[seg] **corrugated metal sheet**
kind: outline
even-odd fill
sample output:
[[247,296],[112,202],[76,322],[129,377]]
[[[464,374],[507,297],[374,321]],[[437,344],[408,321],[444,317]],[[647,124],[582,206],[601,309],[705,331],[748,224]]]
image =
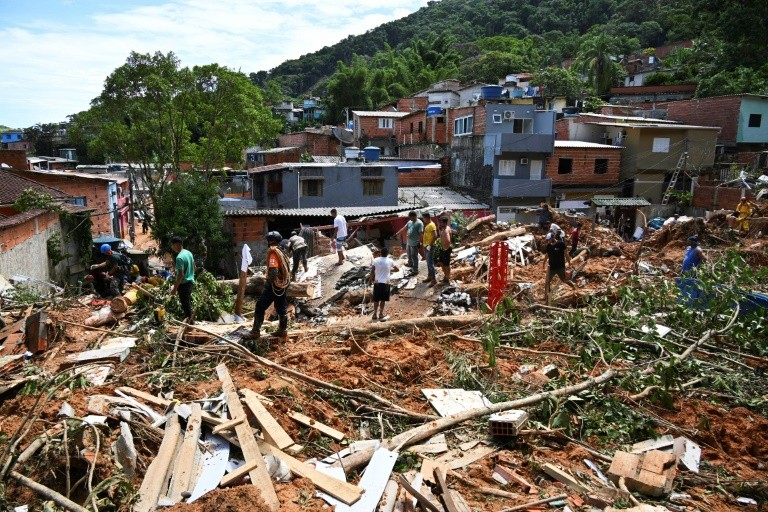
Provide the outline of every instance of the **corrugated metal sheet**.
[[590,201],[596,206],[633,206],[638,207],[651,205],[652,204],[645,199],[641,198],[594,198]]
[[554,148],[582,148],[589,149],[587,148],[602,149],[622,149],[622,146],[616,146],[604,144],[580,141],[570,140],[564,140],[560,141],[556,140],[554,144]]
[[[225,217],[242,216],[259,216],[282,217],[329,217],[331,208],[307,208],[285,209],[260,209],[238,208],[234,207],[222,208],[222,213]],[[410,206],[380,206],[378,207],[337,207],[338,212],[345,217],[356,217],[390,213],[394,213],[410,209]]]
[[389,117],[394,118],[401,118],[410,114],[410,112],[383,111],[382,111],[353,111],[352,113],[360,117],[376,117],[385,118]]

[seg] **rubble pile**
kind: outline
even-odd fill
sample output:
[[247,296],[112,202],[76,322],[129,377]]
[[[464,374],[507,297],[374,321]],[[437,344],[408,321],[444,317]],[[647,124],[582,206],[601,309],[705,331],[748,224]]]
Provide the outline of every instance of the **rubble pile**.
[[[664,227],[642,242],[624,242],[612,231],[581,218],[583,251],[573,264],[577,290],[559,286],[553,305],[542,304],[544,271],[540,249],[545,235],[532,226],[513,226],[483,218],[456,241],[450,285],[428,286],[423,261],[416,277],[399,260],[385,322],[370,319],[371,288],[366,283],[376,246],[356,246],[339,267],[334,254],[313,257],[288,292],[294,314],[286,342],[268,341],[253,353],[240,342],[251,323],[232,321],[225,297],[219,322],[180,323],[171,309],[165,319],[154,316],[154,306],[164,302],[163,290],[137,289],[120,317],[98,327],[85,321],[108,305],[92,297],[16,297],[0,310],[0,460],[6,509],[223,511],[228,510],[447,511],[554,510],[756,510],[768,497],[768,389],[759,375],[768,365],[762,327],[750,316],[742,326],[738,309],[686,311],[674,296],[655,292],[677,275],[686,237],[700,236],[711,258],[734,247],[756,267],[768,265],[763,237],[733,235],[717,216]],[[508,244],[507,311],[485,314],[491,242]],[[249,301],[263,288],[263,276],[251,276],[247,282]],[[748,321],[755,336],[743,335]]]

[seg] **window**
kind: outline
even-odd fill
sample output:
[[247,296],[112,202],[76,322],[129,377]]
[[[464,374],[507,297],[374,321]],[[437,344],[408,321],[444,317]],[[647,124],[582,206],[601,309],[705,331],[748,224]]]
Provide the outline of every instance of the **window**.
[[411,123],[411,133],[413,133],[413,123]]
[[383,190],[384,180],[376,180],[368,179],[362,181],[363,187],[363,196],[383,196]]
[[499,160],[499,176],[515,176],[516,160]]
[[81,206],[87,206],[87,204],[85,196],[81,196],[72,199],[67,202],[70,204]]
[[608,159],[595,159],[594,173],[597,174],[606,174],[608,170]]
[[573,160],[569,158],[560,158],[558,164],[558,174],[572,174],[572,168]]
[[393,127],[393,119],[391,118],[379,118],[378,121],[378,127],[381,129],[392,129]]
[[418,123],[418,133],[422,133],[423,129],[423,123],[424,122],[420,121]]
[[454,120],[454,136],[472,134],[473,128],[473,116],[466,116]]
[[668,153],[670,145],[670,138],[654,137],[652,145],[652,152],[657,153]]
[[761,125],[762,115],[760,114],[750,114],[749,116],[748,123],[748,127],[755,128],[759,128]]
[[307,179],[301,181],[301,191],[302,197],[323,197],[323,180],[313,179]]
[[501,124],[502,122],[502,115],[500,114],[493,114],[492,119],[493,123],[496,124]]
[[514,119],[513,124],[513,133],[533,133],[532,129],[533,121],[532,119],[527,119],[523,118],[521,119]]

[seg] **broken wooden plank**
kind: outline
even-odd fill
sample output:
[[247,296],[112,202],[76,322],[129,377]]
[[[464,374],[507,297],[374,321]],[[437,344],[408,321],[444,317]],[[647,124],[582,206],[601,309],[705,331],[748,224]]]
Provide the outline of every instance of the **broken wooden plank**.
[[215,426],[212,430],[212,434],[218,434],[223,431],[232,429],[237,425],[245,421],[246,417],[238,417],[233,419],[232,419]]
[[262,404],[256,396],[249,389],[242,389],[243,400],[254,416],[261,427],[265,440],[280,449],[284,449],[291,446],[295,443],[291,438]]
[[569,474],[550,463],[547,463],[541,466],[542,471],[543,471],[552,478],[564,484],[572,490],[581,494],[585,494],[591,491],[588,488],[579,482]]
[[291,411],[287,414],[290,418],[306,426],[313,428],[337,441],[341,441],[345,437],[344,433],[337,430],[303,414],[295,411]]
[[638,454],[654,450],[659,450],[672,449],[674,442],[674,436],[670,435],[664,435],[658,438],[647,440],[633,444],[629,453]]
[[173,414],[168,418],[162,442],[156,456],[150,464],[147,470],[139,492],[139,498],[133,510],[136,512],[148,512],[154,509],[164,486],[166,481],[166,475],[175,455],[176,444],[181,432],[179,420],[177,415]]
[[[120,387],[115,390],[116,391],[132,397],[137,398],[163,409],[168,409],[173,404],[173,400],[166,399],[152,395],[152,394],[129,387]],[[207,411],[202,411],[202,419],[204,423],[211,425],[217,426],[229,420],[227,420],[214,415]]]
[[286,463],[293,472],[312,481],[315,486],[319,489],[345,504],[350,505],[358,501],[361,497],[363,490],[356,486],[329,476],[318,471],[314,468],[298,460],[279,449],[265,442],[260,441],[259,446],[264,454],[276,456]]
[[416,498],[419,503],[423,508],[432,512],[443,512],[437,507],[427,498],[419,491],[417,490],[408,482],[406,478],[399,474],[397,478],[400,485]]
[[451,452],[437,459],[437,461],[446,465],[448,469],[455,470],[466,466],[489,455],[498,451],[498,448],[491,446],[478,446],[469,451],[461,453]]
[[[236,436],[238,440],[246,462],[255,460],[259,462],[257,466],[249,472],[251,483],[260,490],[261,496],[268,508],[273,512],[279,510],[280,504],[265,464],[260,450],[250,426],[246,423],[241,423],[234,427]],[[229,411],[232,417],[245,416],[245,412],[239,398],[237,391],[225,364],[221,364],[216,367],[217,374],[222,384],[222,388],[226,396]]]
[[515,482],[522,487],[524,492],[532,494],[537,494],[537,487],[530,483],[515,471],[499,465],[494,467],[494,479],[499,480],[495,477],[498,475],[507,483]]
[[225,487],[239,481],[247,475],[251,471],[257,467],[259,463],[257,460],[253,460],[245,463],[241,466],[227,474],[221,479],[220,486]]
[[440,491],[440,496],[447,512],[460,512],[454,500],[449,491],[450,491],[445,480],[444,473],[439,468],[435,468],[434,475],[437,482],[437,485]]
[[472,510],[464,499],[462,495],[456,490],[451,489],[447,492],[449,492],[452,498],[456,508],[456,512],[472,512]]
[[409,447],[407,451],[424,454],[437,454],[447,452],[448,448],[445,434],[439,434],[429,439],[426,443]]
[[387,483],[382,497],[379,504],[379,512],[393,512],[397,501],[397,494],[399,486],[395,480],[390,479]]
[[181,449],[177,457],[169,489],[168,495],[175,504],[182,500],[182,493],[191,491],[197,482],[193,482],[191,477],[194,467],[195,457],[198,450],[198,442],[200,437],[202,424],[201,415],[201,406],[197,403],[192,403],[192,413],[188,419],[183,442]]

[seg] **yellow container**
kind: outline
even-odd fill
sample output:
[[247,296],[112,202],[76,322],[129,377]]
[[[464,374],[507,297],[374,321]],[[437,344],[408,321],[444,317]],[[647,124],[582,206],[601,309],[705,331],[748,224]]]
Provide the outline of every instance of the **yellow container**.
[[156,323],[163,323],[165,319],[165,308],[162,306],[160,306],[154,309],[154,319]]

